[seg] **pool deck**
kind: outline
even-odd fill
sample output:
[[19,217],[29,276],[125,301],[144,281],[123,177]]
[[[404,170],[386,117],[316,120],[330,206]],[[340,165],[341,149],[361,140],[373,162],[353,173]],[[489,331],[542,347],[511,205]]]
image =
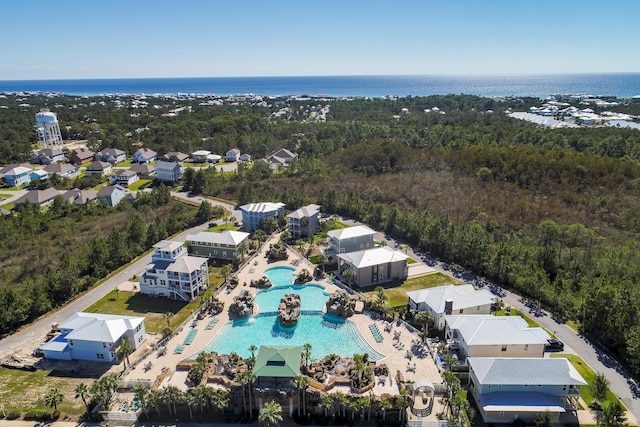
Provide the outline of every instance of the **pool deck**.
[[[207,329],[211,316],[196,321],[189,319],[168,342],[165,347],[166,351],[165,355],[159,355],[157,350],[127,372],[125,380],[146,380],[155,381],[165,366],[173,373],[162,382],[162,386],[169,384],[186,391],[187,386],[185,383],[186,375],[174,374],[178,362],[200,352],[215,336],[226,322],[230,321],[228,307],[233,302],[233,298],[245,289],[255,294],[258,289],[242,285],[263,276],[266,269],[279,266],[286,266],[295,268],[294,276],[305,268],[310,272],[314,271],[315,266],[301,255],[293,250],[289,249],[289,259],[285,261],[269,262],[265,257],[265,249],[272,243],[279,241],[279,235],[273,235],[260,250],[249,259],[237,273],[239,285],[229,293],[223,288],[216,296],[225,303],[225,310],[215,317],[217,321],[211,329]],[[413,334],[405,326],[394,323],[390,331],[385,331],[386,322],[375,320],[365,314],[356,314],[348,319],[357,325],[362,336],[373,349],[386,356],[377,363],[386,363],[391,374],[389,378],[376,378],[376,385],[373,391],[375,395],[390,394],[399,394],[395,379],[397,371],[401,372],[405,380],[424,379],[435,384],[442,383],[442,378],[436,365],[417,335]],[[313,282],[325,287],[327,293],[332,293],[339,288],[327,279]],[[369,328],[370,324],[376,324],[383,338],[382,342],[377,342]],[[193,324],[199,330],[189,345],[183,345]],[[144,346],[131,356],[133,362],[143,352]],[[184,350],[179,354],[174,352],[177,346],[183,346]],[[395,332],[400,332],[399,340],[394,340]],[[312,350],[313,356],[317,358],[323,357]],[[143,368],[151,362],[150,369]],[[399,350],[396,346],[405,347]],[[148,339],[149,344],[154,344]]]

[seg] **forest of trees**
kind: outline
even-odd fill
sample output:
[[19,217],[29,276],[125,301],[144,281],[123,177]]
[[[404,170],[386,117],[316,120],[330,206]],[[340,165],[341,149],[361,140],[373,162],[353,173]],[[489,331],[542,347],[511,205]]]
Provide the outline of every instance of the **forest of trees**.
[[[223,174],[212,169],[185,172],[185,185],[188,190],[240,202],[283,201],[291,210],[309,202],[319,203],[325,212],[344,215],[364,222],[445,261],[456,263],[479,275],[537,301],[563,319],[575,321],[583,332],[640,372],[640,291],[639,221],[640,199],[640,131],[612,128],[545,129],[506,116],[507,109],[525,111],[532,105],[515,98],[499,100],[463,95],[387,99],[313,100],[313,104],[331,104],[326,121],[310,121],[305,114],[312,101],[287,100],[292,114],[278,119],[270,115],[278,107],[255,107],[249,102],[202,107],[197,100],[147,100],[160,108],[117,109],[109,104],[88,107],[89,100],[61,98],[54,101],[65,108],[55,109],[62,124],[69,124],[68,137],[88,139],[97,148],[113,146],[132,152],[131,142],[140,141],[159,152],[207,149],[220,154],[234,146],[259,158],[276,149],[286,147],[300,154],[300,158],[284,171],[274,171],[261,163],[240,167],[237,173]],[[14,106],[7,97],[8,108],[0,118],[0,159],[24,160],[35,137],[31,120],[39,107],[55,102],[44,98],[29,99],[31,109]],[[162,112],[189,104],[193,111],[174,117],[161,117]],[[638,114],[638,105],[622,105],[616,109]],[[423,111],[437,106],[444,114]],[[409,108],[410,114],[400,115],[401,108]],[[77,268],[89,274],[86,265]],[[68,107],[81,102],[88,106]]]

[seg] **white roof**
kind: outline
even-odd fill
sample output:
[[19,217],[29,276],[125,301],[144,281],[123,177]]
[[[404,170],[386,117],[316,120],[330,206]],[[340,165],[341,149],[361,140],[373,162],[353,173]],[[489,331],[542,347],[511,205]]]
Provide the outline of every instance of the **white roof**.
[[297,218],[297,219],[314,216],[319,212],[321,206],[314,204],[309,204],[309,205],[302,207],[286,216],[289,218]]
[[192,156],[207,156],[211,154],[211,152],[206,150],[199,150],[192,153]]
[[220,233],[203,231],[196,234],[191,234],[187,235],[186,240],[188,242],[200,242],[233,245],[235,246],[240,244],[249,237],[250,233],[228,230],[228,231],[218,232]]
[[21,166],[18,166],[6,172],[5,175],[14,175],[16,176],[24,173],[28,173],[34,170],[34,169]]
[[386,246],[376,248],[341,254],[337,256],[358,268],[362,268],[387,263],[402,261],[408,259],[408,255],[400,251],[399,251]]
[[246,204],[240,207],[241,211],[252,212],[271,212],[280,210],[284,208],[285,204],[280,202],[263,202],[261,203],[254,203]]
[[457,329],[468,345],[502,345],[529,344],[533,345],[538,344],[545,345],[550,337],[544,329],[537,327],[530,327],[522,317],[518,316],[469,315],[454,315],[446,317],[446,321],[452,331]]
[[191,273],[203,267],[203,264],[206,269],[207,260],[206,258],[190,256],[182,256],[166,268],[166,271],[180,273]]
[[162,240],[155,244],[153,247],[159,250],[172,252],[178,249],[183,246],[182,242],[173,241],[169,240]]
[[586,385],[586,382],[566,358],[494,358],[468,357],[467,361],[470,367],[474,372],[480,384],[486,385]]
[[144,322],[144,317],[111,315],[94,313],[77,312],[66,321],[60,325],[60,329],[71,329],[72,331],[64,337],[68,339],[99,342],[117,342],[127,330],[133,329]]
[[363,236],[374,235],[375,231],[364,225],[358,225],[360,226],[349,227],[336,230],[332,230],[327,233],[328,237],[334,238],[340,240],[359,237]]
[[430,307],[437,313],[444,313],[446,300],[453,300],[453,310],[457,310],[491,304],[497,299],[492,293],[485,289],[477,290],[470,284],[456,286],[454,285],[446,285],[433,288],[428,288],[407,292],[408,297],[417,304],[424,303]]

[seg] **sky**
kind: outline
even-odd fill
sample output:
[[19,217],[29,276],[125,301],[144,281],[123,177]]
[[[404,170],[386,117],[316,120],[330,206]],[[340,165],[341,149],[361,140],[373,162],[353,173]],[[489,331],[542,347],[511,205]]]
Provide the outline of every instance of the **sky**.
[[639,38],[640,1],[550,0],[523,1],[517,0],[386,0],[270,0],[106,0],[18,1],[0,0],[0,80],[166,77],[300,76],[341,75],[514,75],[584,73],[640,72]]

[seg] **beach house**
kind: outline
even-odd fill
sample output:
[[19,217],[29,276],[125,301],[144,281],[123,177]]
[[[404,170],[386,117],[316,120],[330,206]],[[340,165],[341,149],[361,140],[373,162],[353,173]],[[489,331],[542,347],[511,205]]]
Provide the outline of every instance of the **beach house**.
[[270,218],[277,220],[278,218],[284,211],[285,204],[280,202],[263,202],[261,203],[254,203],[246,204],[240,207],[242,214],[243,228],[249,231],[253,231],[264,227]]
[[357,251],[373,248],[375,245],[374,239],[375,231],[366,226],[360,225],[361,226],[348,227],[336,230],[332,230],[327,233],[329,246],[326,252],[327,255],[334,255]]
[[319,227],[319,222],[320,206],[315,204],[311,204],[300,208],[293,212],[287,215],[288,227],[289,231],[294,239],[297,239],[315,234]]
[[218,233],[205,231],[194,234],[187,235],[186,240],[189,254],[195,256],[206,257],[210,259],[232,260],[240,256],[242,247],[246,248],[246,243],[251,233],[228,230]]
[[360,287],[372,286],[394,280],[406,280],[408,273],[408,268],[407,263],[408,255],[400,251],[385,246],[365,250],[338,254],[339,262],[338,273],[344,276],[345,270],[350,270],[354,272],[353,279],[354,283]]

